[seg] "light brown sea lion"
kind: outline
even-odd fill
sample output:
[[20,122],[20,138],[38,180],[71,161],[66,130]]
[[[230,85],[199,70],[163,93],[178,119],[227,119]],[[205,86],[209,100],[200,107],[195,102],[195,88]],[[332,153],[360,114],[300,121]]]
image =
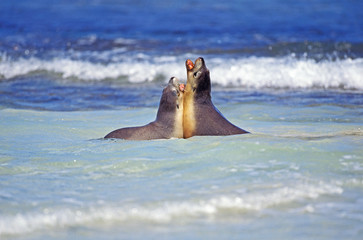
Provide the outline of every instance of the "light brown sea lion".
[[160,101],[159,108],[157,113],[156,120],[144,126],[123,128],[113,131],[105,136],[105,138],[117,138],[129,140],[143,140],[160,139],[179,138],[183,138],[183,98],[184,84],[180,84],[178,78],[172,77],[169,81],[168,85],[164,89]]
[[188,138],[193,136],[214,135],[232,135],[248,133],[248,132],[230,123],[218,110],[213,104],[211,98],[211,88],[210,73],[206,66],[203,58],[199,58],[195,61],[195,65],[189,58],[186,62],[187,74],[187,82],[184,94],[184,101],[183,128],[184,138]]

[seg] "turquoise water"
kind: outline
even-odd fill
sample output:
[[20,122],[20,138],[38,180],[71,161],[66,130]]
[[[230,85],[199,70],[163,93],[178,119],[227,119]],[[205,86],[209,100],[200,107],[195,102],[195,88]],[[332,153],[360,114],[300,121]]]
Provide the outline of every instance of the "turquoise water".
[[120,110],[95,111],[57,112],[17,109],[2,109],[0,115],[1,128],[0,137],[0,173],[1,183],[0,194],[1,202],[0,235],[2,239],[64,239],[125,238],[130,239],[159,238],[176,239],[259,239],[263,238],[284,239],[330,239],[335,238],[360,239],[363,233],[363,192],[362,107],[353,105],[347,106],[330,105],[282,106],[266,103],[235,104],[219,104],[220,109],[230,121],[254,133],[249,135],[218,137],[195,137],[187,139],[144,141],[104,140],[98,139],[116,127],[139,125],[154,119],[157,108],[128,108]]
[[[266,239],[363,239],[363,10],[363,0],[265,1],[242,0],[238,1],[144,1],[108,0],[100,1],[66,0],[0,0],[0,239]],[[241,136],[209,137],[147,141],[103,140],[106,134],[118,128],[148,124],[155,119],[162,89],[173,75],[186,83],[185,60],[203,57],[211,74],[213,102],[229,121],[252,133]]]

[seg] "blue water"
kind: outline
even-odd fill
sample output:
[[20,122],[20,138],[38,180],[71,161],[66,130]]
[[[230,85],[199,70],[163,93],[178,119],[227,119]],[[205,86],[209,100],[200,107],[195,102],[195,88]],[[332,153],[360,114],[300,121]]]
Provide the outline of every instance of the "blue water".
[[[0,4],[0,239],[270,239],[362,239],[363,235],[363,23],[363,1],[229,1],[225,3],[220,1],[48,1],[2,0]],[[231,122],[253,133],[249,135],[144,141],[102,140],[105,135],[116,128],[143,125],[155,119],[161,92],[170,77],[175,76],[186,83],[185,59],[193,59],[203,56],[211,73],[213,102]]]

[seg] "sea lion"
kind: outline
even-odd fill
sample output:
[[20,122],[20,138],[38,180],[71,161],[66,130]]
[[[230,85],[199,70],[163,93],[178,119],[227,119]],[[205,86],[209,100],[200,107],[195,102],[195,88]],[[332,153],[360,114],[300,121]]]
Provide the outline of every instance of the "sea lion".
[[195,65],[189,58],[186,62],[187,74],[187,82],[184,94],[183,132],[185,139],[193,136],[214,135],[232,135],[248,133],[248,132],[230,123],[218,110],[213,104],[211,98],[211,88],[210,73],[205,64],[204,59],[200,57],[195,61]]
[[183,98],[184,84],[180,84],[178,78],[172,77],[169,81],[168,85],[163,89],[162,95],[160,100],[159,107],[156,118],[156,120],[144,126],[123,128],[113,131],[105,136],[105,138],[117,138],[129,140],[143,140],[160,139],[179,138],[183,138],[183,128],[182,124],[183,120]]

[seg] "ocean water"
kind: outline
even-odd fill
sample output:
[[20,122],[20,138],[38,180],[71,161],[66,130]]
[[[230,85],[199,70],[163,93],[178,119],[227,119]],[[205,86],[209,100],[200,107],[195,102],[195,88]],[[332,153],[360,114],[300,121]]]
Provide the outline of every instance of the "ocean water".
[[[0,239],[301,239],[363,239],[363,22],[363,1],[278,1],[175,1],[44,1],[0,1]],[[143,125],[154,120],[162,90],[172,75],[186,83],[185,59],[193,59],[203,56],[211,73],[213,102],[228,120],[253,134],[145,141],[106,140],[102,139],[108,132],[121,127]]]

